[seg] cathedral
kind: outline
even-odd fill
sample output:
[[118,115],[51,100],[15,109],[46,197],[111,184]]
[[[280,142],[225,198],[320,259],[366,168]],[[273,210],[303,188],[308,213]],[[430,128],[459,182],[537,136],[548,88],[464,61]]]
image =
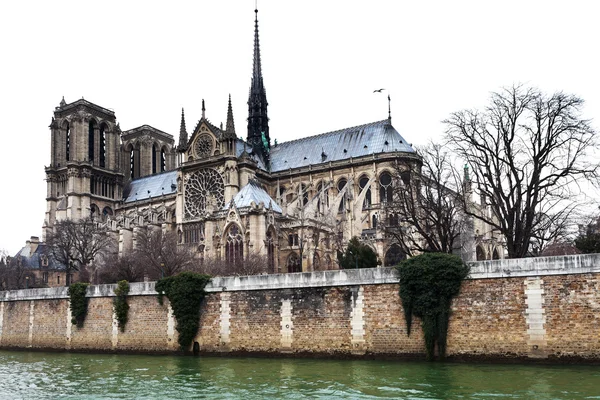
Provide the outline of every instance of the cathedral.
[[47,169],[47,207],[44,225],[44,237],[58,220],[92,218],[105,225],[118,243],[119,255],[135,248],[136,232],[142,229],[160,229],[164,232],[176,232],[180,246],[188,246],[202,259],[216,259],[238,264],[253,254],[267,259],[269,272],[276,273],[338,269],[336,253],[353,237],[358,236],[376,252],[382,265],[393,265],[405,256],[399,247],[390,243],[381,230],[385,203],[391,201],[397,171],[420,170],[421,160],[412,147],[391,124],[391,118],[287,142],[272,141],[269,128],[268,103],[261,67],[257,10],[255,10],[254,54],[245,139],[235,126],[230,97],[225,126],[216,126],[207,118],[203,100],[201,118],[189,133],[182,109],[179,138],[148,125],[122,131],[113,111],[82,99],[69,103],[63,99],[55,110],[51,125],[51,162]]

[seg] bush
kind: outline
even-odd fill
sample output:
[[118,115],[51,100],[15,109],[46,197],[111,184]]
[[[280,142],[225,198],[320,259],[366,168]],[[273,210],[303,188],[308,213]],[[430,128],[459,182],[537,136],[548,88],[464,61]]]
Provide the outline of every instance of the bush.
[[72,318],[71,322],[79,328],[83,327],[84,322],[87,314],[88,304],[88,300],[86,296],[86,290],[89,285],[88,283],[78,282],[70,285],[68,290],[68,294],[70,298],[70,305]]
[[127,322],[128,318],[128,314],[129,306],[127,302],[127,295],[130,289],[129,283],[125,280],[122,280],[117,283],[117,287],[115,288],[114,292],[116,296],[113,301],[113,309],[121,332],[124,332],[125,326]]
[[410,335],[413,315],[421,319],[425,342],[427,356],[428,360],[433,360],[437,343],[440,358],[445,358],[447,332],[451,301],[459,292],[463,280],[468,277],[469,269],[458,256],[442,253],[426,253],[404,261],[397,267],[400,277],[400,288],[399,293],[401,298],[407,325],[407,334]]
[[158,293],[158,299],[160,304],[162,304],[163,295],[166,295],[170,302],[177,325],[176,327],[179,334],[178,342],[182,350],[188,348],[196,335],[199,327],[200,308],[202,300],[205,295],[204,288],[210,279],[210,276],[191,272],[183,272],[177,275],[164,278],[157,281],[155,288]]
[[368,268],[375,268],[377,265],[377,255],[368,245],[360,243],[359,239],[357,237],[353,237],[349,242],[346,251],[343,253],[338,251],[338,261],[341,269]]

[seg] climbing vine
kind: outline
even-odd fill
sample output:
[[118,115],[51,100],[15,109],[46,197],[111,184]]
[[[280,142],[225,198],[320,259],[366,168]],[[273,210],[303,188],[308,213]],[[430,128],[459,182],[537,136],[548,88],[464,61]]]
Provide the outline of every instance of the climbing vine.
[[71,322],[79,328],[83,327],[84,322],[87,314],[88,304],[88,300],[86,296],[86,291],[89,284],[87,283],[78,282],[70,285],[68,290],[68,294],[70,298],[70,303],[71,313],[72,317]]
[[117,283],[117,287],[114,289],[115,297],[113,300],[113,309],[121,332],[124,332],[128,317],[129,306],[127,302],[127,294],[129,293],[130,287],[128,281],[122,280]]
[[181,274],[160,279],[156,284],[155,288],[158,293],[158,300],[161,305],[163,304],[163,295],[166,295],[172,307],[174,316],[177,322],[177,330],[179,334],[178,341],[181,348],[185,349],[189,347],[199,328],[200,306],[205,294],[204,288],[210,279],[210,276],[191,272],[182,272]]
[[445,357],[448,325],[451,301],[459,293],[462,282],[469,274],[469,267],[463,263],[459,256],[442,253],[425,253],[402,262],[397,268],[400,276],[400,288],[399,292],[403,307],[407,328],[407,334],[410,335],[413,315],[421,319],[426,349],[427,359],[434,360],[436,343],[441,360]]

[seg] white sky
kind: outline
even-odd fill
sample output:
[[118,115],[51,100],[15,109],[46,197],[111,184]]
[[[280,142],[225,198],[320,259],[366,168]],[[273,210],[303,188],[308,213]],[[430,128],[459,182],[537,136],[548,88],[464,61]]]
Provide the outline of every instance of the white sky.
[[[600,3],[592,1],[387,1],[321,0],[289,1],[259,0],[259,23],[263,72],[268,96],[271,138],[280,142],[387,118],[386,94],[373,94],[374,89],[385,88],[391,91],[393,124],[409,143],[420,144],[443,135],[443,120],[456,110],[483,107],[491,91],[517,83],[525,83],[549,92],[560,90],[578,95],[587,101],[585,115],[597,129],[600,116],[600,88],[598,50]],[[114,110],[123,131],[146,123],[178,137],[181,107],[185,107],[188,132],[192,130],[201,114],[201,98],[206,100],[207,118],[216,125],[226,120],[227,94],[231,93],[237,134],[245,136],[246,105],[252,68],[254,4],[252,0],[204,1],[4,1],[0,3],[0,117],[3,124],[0,139],[0,247],[14,254],[31,235],[40,235],[44,217],[46,189],[44,166],[49,164],[50,153],[48,124],[63,94],[68,103],[81,98]]]

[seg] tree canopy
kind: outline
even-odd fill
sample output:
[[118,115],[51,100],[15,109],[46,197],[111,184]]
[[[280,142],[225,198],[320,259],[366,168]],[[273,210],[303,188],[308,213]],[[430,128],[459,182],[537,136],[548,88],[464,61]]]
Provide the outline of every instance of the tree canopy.
[[361,243],[357,237],[353,237],[349,242],[345,252],[338,252],[338,261],[341,269],[366,268],[375,268],[377,265],[377,255],[368,245]]
[[532,243],[550,242],[563,232],[561,228],[568,224],[578,204],[578,196],[581,192],[580,184],[583,179],[598,184],[598,163],[594,153],[599,147],[596,133],[581,115],[584,101],[576,96],[559,92],[548,95],[536,89],[522,86],[513,86],[492,94],[489,105],[482,110],[465,110],[456,112],[443,122],[447,125],[446,138],[448,149],[466,161],[471,168],[475,190],[484,201],[483,207],[491,212],[482,212],[466,207],[467,213],[485,222],[505,237],[508,257],[517,258],[528,256]]

